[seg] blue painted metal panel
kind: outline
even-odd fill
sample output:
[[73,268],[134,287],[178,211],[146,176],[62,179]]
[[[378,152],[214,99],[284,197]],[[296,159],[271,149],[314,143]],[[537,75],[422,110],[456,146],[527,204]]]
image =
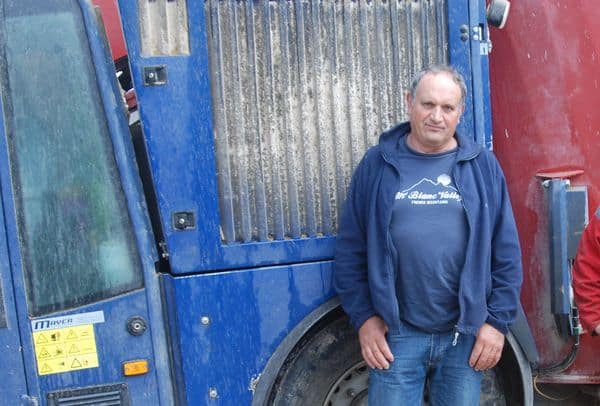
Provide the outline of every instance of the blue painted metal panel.
[[[135,154],[125,115],[120,92],[114,76],[114,68],[107,42],[99,40],[104,38],[94,14],[85,0],[78,0],[81,5],[97,80],[118,168],[131,222],[136,239],[145,285],[144,294],[130,303],[131,308],[136,306],[136,300],[144,308],[150,328],[144,336],[152,344],[146,350],[146,355],[154,365],[147,378],[143,391],[136,394],[138,396],[148,396],[154,398],[153,391],[159,392],[156,401],[163,405],[172,405],[173,397],[167,336],[164,327],[165,323],[158,277],[155,271],[155,265],[158,259],[154,239],[135,158]],[[115,358],[122,360],[130,359],[124,344],[122,352],[114,352]],[[128,377],[127,383],[135,380]],[[132,339],[131,335],[125,338]]]
[[[454,66],[464,77],[466,81],[468,91],[465,103],[465,110],[458,126],[458,131],[466,135],[474,135],[474,122],[473,93],[473,85],[470,79],[472,74],[471,59],[470,36],[470,27],[471,23],[469,17],[468,3],[463,0],[448,0],[448,43],[450,59],[450,64]],[[468,39],[462,38],[466,28]]]
[[[220,247],[217,194],[210,104],[209,69],[203,2],[188,1],[188,22],[190,42],[190,56],[160,57],[145,57],[141,55],[140,20],[136,1],[120,1],[119,3],[132,71],[132,77],[139,102],[139,109],[147,144],[164,234],[171,252],[170,263],[175,272],[189,272],[197,269],[204,264],[217,264],[222,255]],[[166,86],[144,86],[143,66],[165,65],[168,74]],[[171,214],[179,211],[188,211],[194,213],[198,225],[193,229],[179,232],[172,227]],[[145,104],[143,100],[155,100]]]
[[467,82],[468,92],[465,111],[458,129],[465,134],[471,134],[478,143],[489,149],[492,149],[491,122],[491,112],[489,84],[489,59],[487,53],[481,53],[481,46],[488,38],[485,11],[485,1],[470,1],[466,4],[460,0],[448,0],[450,62],[463,74]]
[[571,279],[568,252],[568,227],[569,213],[567,205],[567,188],[570,181],[559,179],[545,180],[547,188],[550,244],[549,250],[550,256],[551,311],[554,315],[558,330],[565,338],[570,334],[571,296]]
[[[221,229],[218,197],[212,115],[213,111],[209,77],[209,56],[207,45],[206,9],[203,0],[188,0],[187,5],[189,45],[189,55],[157,56],[142,56],[139,8],[135,1],[119,1],[129,54],[152,171],[172,273],[179,274],[323,260],[333,258],[333,237],[329,235],[271,241],[222,244],[223,235],[232,232]],[[458,27],[462,24],[470,26],[468,0],[448,0],[446,4],[448,16],[448,57],[468,79],[472,77],[471,41],[461,42]],[[479,139],[486,138],[473,127],[483,121],[474,119],[483,102],[479,91],[474,103],[473,84],[469,79],[469,92],[466,111],[461,123],[461,130]],[[144,85],[143,67],[163,65],[167,72],[167,82],[161,86]],[[172,214],[179,211],[193,212],[196,218],[196,227],[178,232],[172,225]],[[424,2],[423,8],[430,7],[430,2]],[[393,24],[391,30],[400,30]],[[425,29],[424,36],[430,35]]]
[[[94,385],[118,383],[123,382],[127,384],[132,405],[140,405],[153,404],[170,405],[172,402],[160,402],[158,395],[158,385],[156,374],[162,354],[155,354],[150,330],[140,336],[134,337],[127,332],[127,320],[133,316],[140,316],[146,320],[150,320],[146,303],[146,292],[142,289],[113,299],[88,306],[78,308],[76,312],[70,311],[51,316],[73,315],[86,312],[100,311],[104,313],[105,323],[94,324],[94,331],[98,351],[99,367],[49,375],[37,376],[39,387],[39,395],[42,400],[41,405],[45,405],[45,394],[59,389],[76,388]],[[126,361],[148,359],[150,367],[150,372],[144,375],[124,377],[122,363]],[[35,373],[35,358],[30,358],[26,362]],[[25,334],[30,335],[30,325],[26,325],[22,330],[27,330]],[[149,323],[151,330],[163,327],[154,325]]]
[[[174,302],[168,305],[176,309],[177,321],[177,332],[181,354],[186,400],[189,405],[208,404],[210,388],[217,390],[219,404],[250,404],[252,397],[251,385],[260,375],[272,353],[291,330],[316,307],[333,297],[332,280],[332,261],[314,263],[181,277],[169,278],[175,293]],[[203,317],[208,317],[206,325],[202,323]]]
[[[24,366],[23,362],[21,341],[19,335],[19,328],[13,291],[13,282],[10,270],[10,263],[7,250],[6,231],[4,217],[4,207],[0,200],[0,306],[3,310],[0,315],[0,346],[3,350],[2,363],[2,385],[0,385],[0,400],[6,404],[20,404],[21,396],[27,394]],[[0,139],[5,139],[5,127],[2,101],[0,98]]]

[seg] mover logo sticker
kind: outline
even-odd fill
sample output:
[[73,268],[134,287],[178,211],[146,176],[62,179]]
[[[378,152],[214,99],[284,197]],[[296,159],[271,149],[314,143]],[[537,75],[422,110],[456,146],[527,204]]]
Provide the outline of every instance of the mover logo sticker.
[[[83,369],[94,368],[99,366],[93,323],[105,322],[103,312],[93,312],[56,318],[32,321],[34,347],[39,375],[43,375],[67,372]],[[60,326],[62,328],[51,328]]]

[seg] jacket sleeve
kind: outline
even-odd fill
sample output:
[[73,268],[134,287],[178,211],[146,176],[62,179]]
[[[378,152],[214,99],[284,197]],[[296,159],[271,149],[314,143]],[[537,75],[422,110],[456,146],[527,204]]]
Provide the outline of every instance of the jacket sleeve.
[[522,282],[522,270],[521,253],[517,229],[504,175],[497,161],[493,156],[495,178],[497,207],[491,245],[491,273],[492,287],[488,302],[488,316],[486,322],[505,334],[508,332],[508,326],[514,321],[519,307],[520,297],[520,290]]
[[579,311],[580,319],[584,328],[586,328],[591,334],[597,326],[600,325],[600,217],[600,207],[584,231],[579,244],[575,262],[573,268],[573,287],[576,301]]
[[369,288],[367,260],[366,224],[367,202],[367,196],[363,190],[367,177],[367,166],[364,158],[354,172],[352,179],[341,215],[336,243],[334,274],[334,286],[339,296],[343,308],[350,318],[351,323],[357,330],[369,318],[375,314],[371,299]]

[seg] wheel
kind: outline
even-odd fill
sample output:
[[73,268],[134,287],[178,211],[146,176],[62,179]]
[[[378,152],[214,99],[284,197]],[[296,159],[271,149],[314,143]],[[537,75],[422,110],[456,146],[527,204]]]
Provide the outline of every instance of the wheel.
[[368,370],[362,359],[356,333],[349,325],[346,316],[332,321],[319,328],[317,332],[299,343],[289,356],[286,362],[287,368],[279,377],[269,403],[277,406],[324,405],[339,406],[343,405],[350,406],[366,405],[366,396],[368,377]]
[[[318,406],[366,406],[368,390],[368,368],[361,355],[356,333],[349,325],[346,316],[326,323],[317,328],[317,332],[307,337],[297,345],[288,358],[271,395],[269,404],[280,406],[290,406],[311,405]],[[502,374],[498,367],[484,373],[482,379],[480,405],[491,406],[506,406]],[[425,393],[425,405],[427,396]]]

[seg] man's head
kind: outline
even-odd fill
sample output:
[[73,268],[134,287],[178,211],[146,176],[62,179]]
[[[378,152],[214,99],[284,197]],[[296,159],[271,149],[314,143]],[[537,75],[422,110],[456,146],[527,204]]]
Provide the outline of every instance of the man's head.
[[463,77],[452,67],[440,65],[434,65],[418,73],[413,80],[410,92],[407,96],[408,113],[411,125],[411,133],[408,139],[410,147],[420,152],[427,153],[435,153],[444,152],[456,147],[455,131],[464,108],[466,93],[466,87]]

